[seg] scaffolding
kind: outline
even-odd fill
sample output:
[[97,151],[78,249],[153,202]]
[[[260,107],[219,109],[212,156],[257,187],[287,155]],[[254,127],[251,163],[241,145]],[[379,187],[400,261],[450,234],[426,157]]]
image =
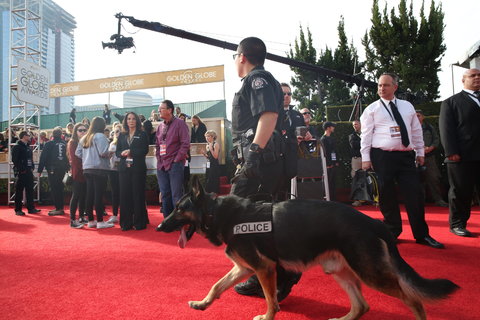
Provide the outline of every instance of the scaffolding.
[[[8,204],[14,203],[15,195],[15,189],[14,187],[15,179],[11,154],[12,148],[14,144],[12,140],[12,130],[23,130],[25,131],[36,130],[40,128],[40,118],[41,111],[40,106],[24,102],[19,99],[18,90],[18,85],[20,77],[18,65],[20,60],[24,60],[37,65],[41,66],[41,45],[42,28],[41,21],[43,0],[10,0],[10,47],[9,62],[10,68],[9,77],[10,91],[9,89],[8,160]],[[38,166],[39,155],[40,151],[38,141],[35,145],[31,146],[33,154],[34,163]],[[34,180],[35,201],[38,201],[40,196],[40,179]]]

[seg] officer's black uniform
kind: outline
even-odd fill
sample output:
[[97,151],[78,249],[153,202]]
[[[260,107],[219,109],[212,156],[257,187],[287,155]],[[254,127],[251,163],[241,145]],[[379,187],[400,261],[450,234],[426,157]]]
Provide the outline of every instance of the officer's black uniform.
[[[259,118],[263,112],[274,112],[279,114],[283,108],[283,92],[280,85],[272,75],[261,66],[256,66],[243,80],[242,88],[235,95],[232,107],[232,121],[233,143],[236,148],[240,159],[248,152],[248,148],[254,138]],[[263,158],[260,163],[260,171],[262,177],[250,179],[243,177],[236,179],[232,186],[231,193],[243,197],[247,197],[256,193],[275,195],[281,184],[283,172],[282,168],[283,164],[279,159],[279,150],[270,150],[266,151]],[[276,128],[278,136],[281,129],[281,120],[279,116],[277,123]]]
[[15,192],[15,212],[21,212],[22,208],[23,192],[25,189],[26,197],[26,206],[29,212],[35,211],[34,202],[34,180],[33,173],[34,165],[32,151],[29,145],[25,144],[22,140],[18,140],[16,145],[12,149],[12,161],[14,165],[14,172],[16,177]]
[[56,210],[61,211],[64,209],[64,188],[63,179],[66,172],[68,171],[69,165],[68,159],[66,155],[66,142],[59,137],[54,138],[54,140],[48,141],[45,145],[42,151],[38,168],[38,172],[42,173],[44,167],[47,171],[49,184],[51,191],[52,199]]
[[[275,199],[285,177],[283,160],[279,144],[281,140],[283,100],[283,92],[279,83],[270,73],[264,70],[263,66],[256,66],[244,79],[240,91],[235,94],[232,107],[232,120],[233,142],[241,161],[243,155],[246,155],[253,140],[260,116],[264,112],[274,112],[279,114],[274,134],[265,147],[260,160],[260,178],[248,178],[241,176],[236,177],[232,185],[231,194],[243,197],[266,194]],[[290,273],[278,265],[277,269],[278,299],[281,300],[287,296],[291,288],[300,278],[300,274]],[[245,283],[238,284],[235,288],[238,293],[249,295],[262,295],[262,290],[257,278],[253,276]]]

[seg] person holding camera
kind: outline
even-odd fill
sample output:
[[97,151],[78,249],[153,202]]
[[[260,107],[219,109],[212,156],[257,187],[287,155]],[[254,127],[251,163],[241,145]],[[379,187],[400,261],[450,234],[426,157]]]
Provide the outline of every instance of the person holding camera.
[[[253,36],[242,40],[237,49],[237,53],[233,55],[238,76],[243,79],[242,87],[235,95],[232,106],[232,126],[233,144],[235,148],[237,172],[232,181],[231,194],[243,197],[258,195],[266,196],[267,201],[271,201],[277,197],[282,183],[285,178],[284,163],[279,145],[283,142],[281,134],[283,118],[278,116],[283,111],[284,96],[281,86],[271,73],[267,72],[263,66],[266,55],[266,47],[263,41]],[[292,287],[300,279],[297,273],[288,272],[278,265],[277,270],[277,278],[278,288],[277,293],[278,301],[284,300],[290,292]],[[244,295],[263,296],[263,291],[256,276],[252,276],[245,282],[237,284],[234,288],[237,293]]]
[[206,179],[205,190],[208,192],[218,194],[220,190],[220,167],[219,163],[220,149],[220,145],[217,141],[217,133],[213,130],[206,130],[205,137],[207,141],[205,153],[204,151],[203,154],[207,159],[206,166]]
[[116,152],[116,156],[120,158],[118,166],[120,190],[120,224],[122,231],[126,231],[135,228],[135,230],[141,230],[145,229],[148,222],[148,218],[145,197],[146,175],[147,169],[145,159],[149,149],[149,140],[146,132],[142,130],[142,125],[139,116],[133,112],[128,112],[123,122],[123,131],[118,138]]
[[63,179],[69,168],[69,163],[66,154],[67,146],[66,141],[62,139],[63,129],[59,126],[54,128],[52,134],[53,140],[46,143],[41,154],[38,169],[38,173],[41,174],[44,168],[47,170],[48,176],[48,180],[55,209],[49,212],[48,215],[52,216],[59,215],[64,215],[64,188]]
[[384,217],[384,222],[396,239],[402,233],[402,223],[399,205],[396,193],[396,181],[404,197],[405,205],[412,231],[417,243],[439,249],[445,246],[429,236],[429,229],[425,219],[425,215],[423,194],[416,166],[424,166],[424,145],[422,129],[413,105],[407,101],[396,98],[395,93],[398,87],[398,77],[391,73],[385,73],[379,77],[378,86],[378,93],[380,99],[372,103],[366,108],[361,116],[361,153],[363,170],[373,169],[377,173],[379,184],[379,201],[380,209]]
[[19,135],[19,139],[16,144],[12,149],[12,160],[14,167],[14,171],[16,179],[15,186],[15,215],[24,216],[25,214],[22,210],[23,192],[25,189],[26,199],[26,205],[29,213],[33,214],[41,212],[34,207],[34,178],[33,174],[34,166],[32,150],[29,145],[30,137],[27,131],[21,131]]

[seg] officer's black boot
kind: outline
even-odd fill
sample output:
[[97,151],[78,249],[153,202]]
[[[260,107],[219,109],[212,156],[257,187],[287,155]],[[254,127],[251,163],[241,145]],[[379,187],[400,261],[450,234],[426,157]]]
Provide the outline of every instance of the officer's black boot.
[[277,277],[277,298],[278,302],[282,301],[288,296],[291,291],[292,287],[296,284],[297,284],[300,279],[302,274],[300,273],[296,273],[285,271],[283,272],[285,272],[281,277]]
[[246,281],[238,284],[234,286],[234,290],[241,295],[254,296],[264,297],[263,291],[261,286],[256,275],[253,275]]

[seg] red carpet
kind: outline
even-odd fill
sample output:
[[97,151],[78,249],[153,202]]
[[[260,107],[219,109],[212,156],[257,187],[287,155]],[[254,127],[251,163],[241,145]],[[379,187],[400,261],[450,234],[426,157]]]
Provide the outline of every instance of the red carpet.
[[[151,224],[146,230],[122,232],[118,227],[103,230],[89,229],[74,230],[70,228],[68,216],[49,217],[45,214],[51,207],[43,207],[40,215],[15,216],[12,208],[2,206],[0,212],[0,319],[200,319],[217,320],[250,319],[266,311],[263,299],[239,296],[231,288],[205,312],[189,309],[186,301],[203,299],[212,285],[231,268],[231,263],[225,256],[222,248],[215,247],[196,234],[184,250],[176,245],[178,234],[155,233],[154,228],[162,219],[157,208],[149,208]],[[462,289],[447,300],[425,306],[429,319],[480,319],[479,239],[454,236],[448,230],[448,210],[443,208],[427,207],[427,218],[432,236],[446,245],[446,250],[437,250],[413,243],[410,227],[405,225],[399,248],[404,258],[422,275],[429,278],[444,277],[457,283]],[[287,299],[281,303],[281,311],[275,319],[325,319],[342,316],[348,312],[348,298],[331,277],[324,275],[320,268],[314,268],[305,274]],[[364,296],[372,309],[361,319],[380,320],[394,320],[413,319],[413,315],[400,301],[365,287]],[[480,209],[475,206],[468,227],[477,237],[480,232]],[[361,207],[361,211],[374,217],[381,217],[377,208]]]

